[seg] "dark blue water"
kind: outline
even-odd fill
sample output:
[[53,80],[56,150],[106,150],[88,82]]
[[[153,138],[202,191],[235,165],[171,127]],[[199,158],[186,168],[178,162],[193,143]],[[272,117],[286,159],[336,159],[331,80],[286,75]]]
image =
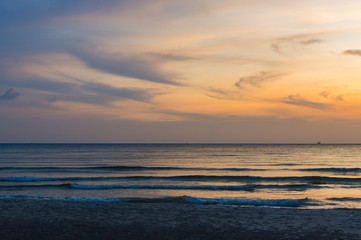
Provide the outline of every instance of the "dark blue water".
[[327,145],[233,144],[0,144],[0,198],[77,201],[159,202],[167,202],[197,204],[221,204],[288,207],[313,208],[361,208],[361,145]]

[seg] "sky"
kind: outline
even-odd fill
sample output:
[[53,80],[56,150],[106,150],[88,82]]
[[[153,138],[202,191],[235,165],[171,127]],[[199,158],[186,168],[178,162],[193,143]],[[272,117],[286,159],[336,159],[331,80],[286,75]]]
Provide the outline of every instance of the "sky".
[[327,143],[361,143],[361,17],[359,13],[361,2],[357,0],[191,0],[152,0],[86,0],[1,0],[0,8],[0,142],[49,143],[67,142],[162,143],[312,143],[320,141]]

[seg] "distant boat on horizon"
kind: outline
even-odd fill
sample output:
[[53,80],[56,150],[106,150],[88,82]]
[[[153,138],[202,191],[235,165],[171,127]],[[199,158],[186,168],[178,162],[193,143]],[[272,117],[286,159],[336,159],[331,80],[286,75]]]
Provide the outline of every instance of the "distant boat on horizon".
[[321,141],[318,141],[316,144],[320,145],[321,143]]

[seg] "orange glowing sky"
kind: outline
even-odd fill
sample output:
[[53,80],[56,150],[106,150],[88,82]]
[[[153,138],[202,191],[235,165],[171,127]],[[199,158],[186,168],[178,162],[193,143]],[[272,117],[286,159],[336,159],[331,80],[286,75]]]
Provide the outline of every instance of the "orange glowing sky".
[[316,0],[289,1],[283,0],[201,0],[183,1],[163,0],[147,1],[141,0],[75,1],[65,0],[61,2],[4,0],[0,4],[0,25],[3,33],[0,42],[0,110],[2,117],[0,142],[312,142],[320,140],[327,142],[361,142],[361,18],[359,13],[361,2],[354,0]]

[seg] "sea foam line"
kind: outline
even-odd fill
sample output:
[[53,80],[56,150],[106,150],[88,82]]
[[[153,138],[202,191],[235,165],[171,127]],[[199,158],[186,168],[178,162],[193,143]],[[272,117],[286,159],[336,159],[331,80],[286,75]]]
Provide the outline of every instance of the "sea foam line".
[[223,205],[255,206],[285,207],[298,207],[310,205],[318,205],[313,201],[307,198],[301,199],[248,199],[214,198],[199,198],[187,196],[175,197],[153,198],[117,198],[111,199],[89,198],[60,198],[38,197],[11,196],[1,196],[0,200],[21,200],[44,201],[54,201],[77,202],[101,202],[140,203],[170,203],[212,205],[216,204]]

